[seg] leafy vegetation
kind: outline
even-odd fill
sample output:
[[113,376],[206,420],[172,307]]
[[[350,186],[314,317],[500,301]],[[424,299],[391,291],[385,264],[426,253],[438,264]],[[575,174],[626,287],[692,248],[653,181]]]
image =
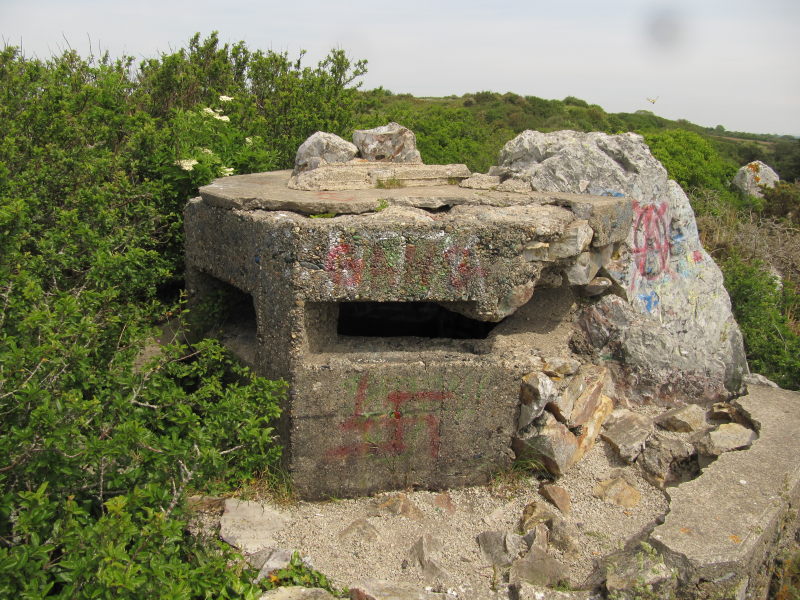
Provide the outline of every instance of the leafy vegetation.
[[181,278],[182,209],[187,199],[215,177],[290,166],[297,146],[317,128],[344,134],[351,129],[357,95],[352,83],[364,70],[364,62],[353,63],[340,51],[334,51],[314,69],[275,52],[250,52],[243,43],[222,46],[215,33],[203,40],[195,35],[185,49],[134,65],[132,58],[82,57],[71,51],[45,61],[27,58],[9,46],[0,51],[0,119],[5,124],[0,146],[0,412],[4,421],[0,445],[0,590],[2,597],[195,598],[256,598],[260,589],[281,581],[256,586],[245,568],[229,568],[232,551],[199,543],[186,533],[186,491],[224,493],[257,474],[268,481],[279,469],[280,452],[272,428],[286,384],[258,378],[232,360],[217,342],[203,339],[190,346],[174,340],[144,361],[143,347],[155,333],[153,324],[186,317],[175,289]]
[[[380,89],[362,93],[355,88],[366,66],[335,49],[314,68],[280,53],[249,50],[244,43],[222,44],[216,34],[192,37],[186,48],[135,64],[133,58],[81,57],[71,51],[47,60],[29,59],[10,46],[0,51],[0,283],[0,560],[0,595],[21,597],[174,598],[255,598],[262,588],[298,582],[329,587],[329,582],[297,561],[257,586],[229,549],[200,542],[187,533],[186,492],[227,493],[255,475],[268,483],[281,475],[273,428],[286,385],[253,376],[210,338],[189,345],[176,338],[145,359],[147,342],[167,320],[202,322],[204,315],[186,315],[179,292],[182,276],[182,208],[199,187],[220,176],[290,167],[298,145],[317,129],[349,137],[352,129],[397,121],[415,130],[423,158],[430,163],[465,162],[474,171],[486,171],[507,139],[526,128],[643,132],[668,171],[690,190],[708,248],[721,260],[754,367],[788,386],[798,386],[797,287],[799,281],[798,186],[787,183],[768,193],[762,203],[735,195],[727,186],[734,167],[756,157],[774,165],[787,182],[800,176],[800,141],[789,137],[741,135],[663,119],[647,111],[616,115],[572,96],[561,101],[482,91],[458,98],[420,99]],[[784,275],[782,286],[760,268],[768,261]]]

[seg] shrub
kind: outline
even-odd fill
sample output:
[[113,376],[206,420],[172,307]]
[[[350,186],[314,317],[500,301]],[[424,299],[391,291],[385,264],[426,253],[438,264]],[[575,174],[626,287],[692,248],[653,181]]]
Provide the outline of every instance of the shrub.
[[779,181],[774,188],[762,188],[764,196],[764,214],[774,217],[784,219],[797,225],[800,225],[800,184]]
[[745,262],[735,254],[722,262],[725,285],[731,297],[734,314],[743,333],[748,360],[753,371],[761,373],[785,388],[800,389],[800,330],[793,318],[800,308],[800,298],[791,285],[779,286],[774,276],[767,272],[760,261]]
[[729,183],[736,171],[736,166],[723,160],[708,141],[696,133],[680,129],[672,129],[661,131],[644,133],[644,137],[653,154],[666,168],[670,178],[674,179],[687,191],[695,189],[709,189],[728,194]]
[[192,346],[170,343],[148,364],[140,356],[156,322],[181,309],[159,298],[158,289],[181,276],[182,208],[197,187],[220,175],[291,165],[296,147],[316,128],[346,128],[356,96],[352,83],[365,67],[335,50],[313,70],[281,54],[248,51],[243,43],[220,46],[215,33],[204,41],[195,35],[187,49],[144,62],[137,73],[130,58],[85,60],[71,51],[45,61],[25,58],[14,47],[0,50],[0,117],[5,131],[0,143],[0,415],[0,595],[22,597],[163,598],[256,597],[250,573],[228,567],[231,550],[201,547],[185,534],[184,495],[187,490],[218,492],[235,488],[258,474],[274,472],[281,453],[272,429],[286,385],[256,377],[233,360],[215,340],[201,340]]

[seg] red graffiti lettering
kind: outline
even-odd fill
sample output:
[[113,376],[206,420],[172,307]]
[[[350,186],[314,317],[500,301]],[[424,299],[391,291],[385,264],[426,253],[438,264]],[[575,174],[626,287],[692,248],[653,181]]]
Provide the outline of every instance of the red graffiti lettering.
[[702,251],[698,250],[697,250],[693,252],[693,258],[695,263],[702,262],[703,260],[703,255]]
[[638,275],[650,280],[658,278],[663,272],[668,271],[671,245],[667,215],[668,204],[664,203],[657,205],[641,205],[634,200],[633,205],[635,216],[632,251]]
[[355,248],[350,244],[346,243],[341,243],[331,247],[326,255],[325,268],[334,284],[338,286],[342,286],[350,288],[357,286],[361,282],[363,267],[363,259],[355,257]]
[[341,445],[328,452],[328,456],[333,459],[345,459],[351,457],[363,457],[368,455],[397,456],[408,450],[407,441],[407,432],[421,426],[424,427],[428,443],[428,454],[434,459],[438,458],[440,448],[439,419],[434,413],[412,413],[404,412],[407,408],[414,409],[414,403],[439,402],[454,398],[454,393],[446,391],[393,391],[386,395],[387,411],[369,414],[363,412],[368,386],[368,376],[364,375],[359,381],[355,397],[353,414],[341,423],[340,428],[343,432],[355,434],[361,436],[361,441]]
[[444,257],[451,266],[450,281],[451,285],[458,289],[462,289],[468,285],[473,279],[484,277],[484,272],[473,255],[471,249],[460,246],[452,246],[444,251]]

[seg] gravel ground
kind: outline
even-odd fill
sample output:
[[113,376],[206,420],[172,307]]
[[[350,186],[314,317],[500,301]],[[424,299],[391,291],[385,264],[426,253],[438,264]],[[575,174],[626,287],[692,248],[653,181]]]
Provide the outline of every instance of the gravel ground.
[[[438,493],[425,491],[407,492],[406,514],[395,514],[380,504],[398,502],[398,492],[386,493],[370,498],[323,502],[300,502],[288,508],[289,522],[275,537],[281,547],[299,550],[315,568],[323,572],[338,586],[352,586],[360,581],[377,578],[394,582],[408,582],[450,593],[460,598],[508,598],[502,572],[491,566],[481,553],[475,539],[483,530],[517,532],[518,521],[526,504],[533,501],[545,502],[538,493],[539,480],[529,477],[509,475],[498,479],[491,485]],[[575,525],[580,534],[577,540],[578,552],[568,556],[553,550],[554,554],[563,563],[570,582],[578,586],[590,575],[598,559],[624,546],[626,541],[648,529],[668,510],[666,495],[642,479],[634,467],[625,466],[601,439],[594,448],[557,483],[570,492],[572,512],[564,518]],[[638,505],[630,510],[596,498],[591,494],[597,482],[620,473],[643,495]],[[441,549],[431,556],[447,574],[440,587],[425,576],[409,554],[411,547],[426,533],[441,541]],[[358,531],[350,536],[345,530],[355,522]]]

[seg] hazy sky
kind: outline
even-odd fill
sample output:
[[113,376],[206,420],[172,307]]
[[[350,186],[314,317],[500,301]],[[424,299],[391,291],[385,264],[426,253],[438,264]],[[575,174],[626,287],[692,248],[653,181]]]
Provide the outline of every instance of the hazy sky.
[[144,58],[184,46],[193,33],[218,30],[224,42],[246,41],[248,47],[286,51],[294,58],[301,48],[308,51],[306,63],[313,64],[334,47],[343,48],[352,58],[369,60],[364,89],[379,87],[420,96],[441,96],[487,90],[558,99],[573,95],[617,113],[647,109],[667,118],[683,118],[706,126],[722,125],[730,130],[800,135],[800,2],[796,0],[666,0],[499,0],[480,2],[474,0],[326,1],[158,0],[0,0],[0,35],[5,44],[20,46],[26,54],[45,58],[70,46],[85,55],[101,50]]

